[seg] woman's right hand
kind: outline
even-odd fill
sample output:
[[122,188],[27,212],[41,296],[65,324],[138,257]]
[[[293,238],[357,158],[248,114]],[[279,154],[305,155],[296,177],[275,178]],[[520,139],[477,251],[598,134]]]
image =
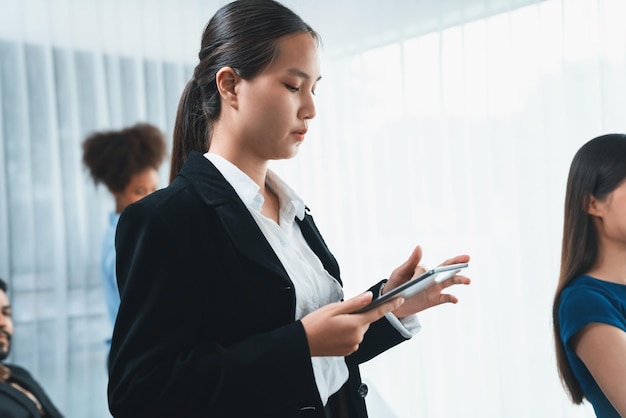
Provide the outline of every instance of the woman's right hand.
[[351,313],[365,306],[372,300],[372,292],[366,292],[348,300],[329,304],[303,317],[301,321],[305,330],[310,350],[311,356],[346,356],[356,351],[371,323],[376,321],[388,313],[396,309],[404,302],[404,298],[397,298],[363,313],[355,314]]

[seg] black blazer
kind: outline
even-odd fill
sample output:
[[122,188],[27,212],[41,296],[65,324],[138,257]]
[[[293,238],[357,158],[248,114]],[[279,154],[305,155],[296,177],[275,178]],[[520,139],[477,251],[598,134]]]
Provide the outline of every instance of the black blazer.
[[[22,392],[12,386],[8,383],[0,383],[0,418],[42,418],[34,402]],[[12,379],[17,383],[32,393],[38,399],[46,413],[46,418],[61,418],[63,417],[46,394],[42,388],[26,370],[18,366],[7,364],[3,365],[11,370]]]
[[[203,155],[192,153],[171,185],[128,207],[121,215],[116,235],[117,275],[121,299],[110,352],[109,407],[115,418],[168,417],[326,417],[315,383],[306,336],[301,321],[295,321],[295,294],[291,280],[251,215],[232,187]],[[364,399],[366,392],[359,375],[358,364],[405,340],[384,318],[371,325],[358,351],[345,359],[351,375],[341,391],[349,414],[345,418],[367,418]],[[339,268],[309,214],[299,224],[305,239],[329,273],[339,280]]]

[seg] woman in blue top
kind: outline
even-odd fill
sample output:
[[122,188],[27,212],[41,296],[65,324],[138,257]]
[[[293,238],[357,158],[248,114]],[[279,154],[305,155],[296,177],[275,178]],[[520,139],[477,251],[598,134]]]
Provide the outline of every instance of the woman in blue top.
[[101,272],[108,314],[111,324],[114,325],[120,302],[120,298],[115,274],[116,258],[114,242],[116,229],[120,214],[126,206],[139,200],[158,188],[158,171],[166,152],[166,145],[164,135],[157,127],[150,124],[141,123],[118,131],[102,131],[91,134],[83,143],[83,161],[95,183],[104,183],[115,200],[115,210],[109,214],[109,221],[103,239],[101,266]]
[[593,406],[598,418],[626,417],[626,134],[611,134],[598,137],[585,144],[576,154],[571,165],[566,191],[561,269],[553,307],[553,317],[558,367],[564,385],[575,404],[581,404],[585,397]]

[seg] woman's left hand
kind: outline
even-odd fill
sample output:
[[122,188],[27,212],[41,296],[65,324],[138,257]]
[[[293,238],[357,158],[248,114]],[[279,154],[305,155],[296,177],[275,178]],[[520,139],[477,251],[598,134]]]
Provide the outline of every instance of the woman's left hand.
[[[470,280],[467,276],[455,275],[445,280],[434,283],[426,289],[409,298],[397,309],[392,312],[399,318],[403,318],[407,316],[444,303],[457,303],[458,299],[454,295],[441,292],[450,286],[459,284],[470,285]],[[425,272],[427,269],[419,263],[422,257],[422,250],[420,246],[416,246],[408,260],[394,270],[386,283],[382,293],[389,291],[399,286],[417,276]],[[469,262],[470,258],[469,255],[458,255],[444,261],[441,265],[446,265]]]

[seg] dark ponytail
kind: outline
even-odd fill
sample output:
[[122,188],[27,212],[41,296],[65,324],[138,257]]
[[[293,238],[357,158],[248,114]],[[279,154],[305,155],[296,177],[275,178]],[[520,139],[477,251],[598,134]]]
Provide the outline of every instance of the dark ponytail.
[[219,119],[221,108],[221,100],[215,80],[217,72],[223,67],[231,67],[243,79],[250,80],[260,73],[271,63],[278,53],[278,40],[284,36],[296,33],[306,32],[319,42],[319,35],[295,13],[274,0],[238,0],[224,6],[216,12],[205,28],[202,38],[198,64],[195,69],[193,78],[189,81],[182,94],[177,111],[174,129],[170,181],[177,175],[189,153],[193,151],[204,153],[209,150],[213,125]]
[[178,106],[173,134],[174,141],[173,142],[172,157],[170,171],[170,181],[172,181],[180,170],[186,157],[190,151],[195,150],[202,152],[202,150],[208,150],[209,134],[207,121],[202,108],[202,94],[194,77],[187,84],[183,92]]

